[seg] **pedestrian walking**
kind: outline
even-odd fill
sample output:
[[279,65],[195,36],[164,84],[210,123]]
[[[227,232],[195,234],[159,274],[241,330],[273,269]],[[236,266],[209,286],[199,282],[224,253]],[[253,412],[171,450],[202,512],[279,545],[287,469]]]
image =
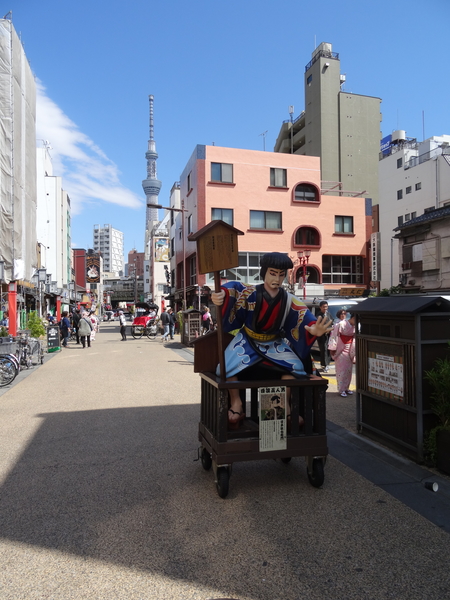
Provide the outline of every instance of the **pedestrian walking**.
[[119,314],[119,321],[120,327],[121,341],[125,341],[127,340],[126,333],[126,319],[124,313],[120,309]]
[[90,311],[89,316],[92,325],[91,338],[90,336],[91,341],[95,341],[96,332],[98,331],[98,321],[96,316],[93,311]]
[[[317,340],[320,352],[320,359],[321,365],[323,372],[327,373],[329,371],[329,367],[331,360],[331,356],[329,351],[328,346],[330,335],[328,332],[317,338]],[[328,303],[326,300],[322,300],[319,305],[319,309],[316,313],[316,316],[320,316],[324,318],[330,319],[332,322],[332,317],[328,309]]]
[[[355,341],[354,337],[355,331],[355,318],[353,314],[348,321],[344,318],[335,324],[330,340],[330,351],[335,362],[336,376],[338,387],[338,391],[343,398],[353,394],[349,389],[352,375],[353,365],[355,358]],[[335,339],[335,349],[333,349]]]
[[211,314],[207,306],[203,306],[202,311],[203,311],[202,318],[202,330],[203,334],[205,334],[209,332],[211,328]]
[[174,338],[175,328],[177,320],[177,318],[172,308],[169,308],[168,311],[170,319],[169,326],[170,339],[173,340]]
[[67,347],[70,331],[70,322],[68,317],[68,313],[67,311],[63,311],[61,315],[60,327],[60,331],[62,340],[62,345],[63,347]]
[[76,344],[80,344],[79,326],[79,322],[81,318],[80,310],[78,309],[77,309],[73,311],[73,315],[72,320],[74,330],[76,337]]
[[87,346],[90,347],[91,343],[92,322],[90,320],[87,312],[83,312],[81,318],[79,322],[79,331],[82,347],[85,348],[87,342]]
[[160,318],[162,324],[164,328],[164,332],[162,337],[161,342],[166,342],[170,333],[170,317],[168,313],[166,311],[164,307],[163,309]]

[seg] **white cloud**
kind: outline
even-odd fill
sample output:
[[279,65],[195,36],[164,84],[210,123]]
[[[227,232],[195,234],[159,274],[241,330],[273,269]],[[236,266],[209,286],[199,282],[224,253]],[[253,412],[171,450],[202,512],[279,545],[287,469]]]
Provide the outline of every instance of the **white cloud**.
[[141,198],[120,183],[118,168],[88,136],[81,132],[75,123],[47,96],[45,88],[38,79],[37,84],[37,139],[45,140],[50,143],[54,174],[63,177],[63,186],[71,198],[72,214],[78,214],[82,212],[84,206],[94,201],[101,201],[135,209],[141,208],[142,204]]

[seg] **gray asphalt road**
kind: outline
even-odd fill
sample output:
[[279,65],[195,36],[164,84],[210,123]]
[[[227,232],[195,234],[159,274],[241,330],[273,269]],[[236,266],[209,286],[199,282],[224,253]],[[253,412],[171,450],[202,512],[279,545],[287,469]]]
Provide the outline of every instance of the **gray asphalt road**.
[[[211,473],[203,470],[197,459],[200,379],[192,370],[192,353],[176,342],[167,345],[145,339],[121,342],[117,323],[104,325],[90,349],[71,344],[0,397],[0,599],[112,600],[237,598],[243,600],[351,599],[443,599],[448,597],[450,552],[449,533],[393,494],[389,486],[402,486],[399,474],[414,468],[408,462],[403,470],[392,467],[392,455],[376,447],[371,451],[342,423],[330,423],[330,456],[326,465],[325,485],[319,490],[309,485],[303,459],[294,459],[288,466],[278,461],[239,463],[234,468],[227,500],[218,498]],[[447,496],[425,491],[430,505]],[[360,463],[374,462],[362,473]],[[420,489],[410,484],[410,495]],[[331,390],[329,405],[337,395]]]

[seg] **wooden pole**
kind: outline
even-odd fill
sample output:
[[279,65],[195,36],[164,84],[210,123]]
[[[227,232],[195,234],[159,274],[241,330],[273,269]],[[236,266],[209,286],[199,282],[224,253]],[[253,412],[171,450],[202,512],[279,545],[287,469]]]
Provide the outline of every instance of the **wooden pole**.
[[[217,334],[218,344],[219,366],[220,373],[219,374],[220,381],[224,381],[226,377],[225,360],[224,350],[223,345],[223,334],[222,311],[222,306],[219,306],[217,312]],[[221,284],[220,271],[214,271],[215,292],[221,292]]]

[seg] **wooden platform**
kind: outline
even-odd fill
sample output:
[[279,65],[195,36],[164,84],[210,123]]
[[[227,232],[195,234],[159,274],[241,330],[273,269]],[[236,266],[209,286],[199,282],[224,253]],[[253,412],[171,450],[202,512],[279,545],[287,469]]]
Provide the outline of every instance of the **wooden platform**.
[[[228,382],[221,381],[212,372],[201,373],[201,416],[199,426],[199,441],[206,450],[211,453],[212,459],[218,466],[243,461],[302,456],[325,457],[328,453],[326,433],[326,398],[327,380],[317,376],[310,376],[304,379],[293,379],[283,380],[282,385],[291,389],[291,425],[287,437],[287,450],[282,450],[259,452],[258,387],[272,387],[278,383],[271,380]],[[237,430],[228,430],[228,391],[230,389],[240,389],[244,410],[248,415]],[[304,418],[303,428],[299,428],[299,414]],[[247,403],[247,390],[250,390],[250,399]]]

